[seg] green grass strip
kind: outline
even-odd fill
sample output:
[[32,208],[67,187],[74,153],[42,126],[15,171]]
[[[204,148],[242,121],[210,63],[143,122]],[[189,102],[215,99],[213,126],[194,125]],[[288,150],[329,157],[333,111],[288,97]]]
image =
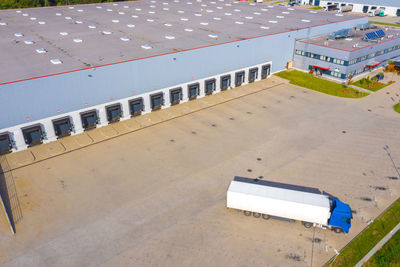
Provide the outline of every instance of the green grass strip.
[[320,92],[335,96],[349,98],[358,98],[367,96],[369,94],[365,92],[359,91],[353,88],[349,87],[345,87],[344,85],[334,82],[318,78],[310,74],[296,70],[289,71],[283,71],[276,74],[279,77],[289,80],[291,84],[297,85],[303,87]]
[[400,113],[400,103],[398,103],[393,106],[393,107],[396,112]]
[[370,267],[393,266],[400,266],[400,231],[397,231],[391,238],[388,242],[369,259],[363,266],[364,267]]
[[398,199],[393,205],[378,218],[374,222],[369,225],[367,229],[358,236],[347,246],[340,253],[335,259],[328,264],[328,266],[337,267],[346,266],[353,266],[359,262],[374,246],[396,226],[400,221],[400,199]]
[[400,25],[398,24],[389,23],[376,21],[369,21],[369,23],[373,23],[379,25],[391,26],[396,27],[400,27]]
[[376,85],[372,88],[369,87],[369,84],[375,83],[374,82],[367,79],[367,78],[363,78],[353,83],[352,84],[352,85],[372,91],[376,92],[377,91],[389,85],[389,84],[380,83]]

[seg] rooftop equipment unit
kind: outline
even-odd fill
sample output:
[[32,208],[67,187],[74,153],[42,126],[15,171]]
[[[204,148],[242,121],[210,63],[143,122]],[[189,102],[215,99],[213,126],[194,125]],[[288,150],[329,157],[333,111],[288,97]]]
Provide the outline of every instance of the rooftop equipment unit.
[[351,37],[353,36],[353,32],[352,29],[348,28],[349,29],[342,29],[333,33],[329,35],[328,39],[330,40],[334,40],[344,38]]
[[356,27],[357,30],[363,30],[374,29],[378,27],[372,23],[365,23],[363,24],[357,24]]

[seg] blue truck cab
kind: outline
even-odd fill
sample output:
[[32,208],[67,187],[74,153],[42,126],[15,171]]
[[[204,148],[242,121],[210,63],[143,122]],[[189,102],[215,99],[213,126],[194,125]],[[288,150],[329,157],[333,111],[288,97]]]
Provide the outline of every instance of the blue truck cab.
[[343,231],[344,233],[348,233],[351,226],[352,213],[349,205],[340,201],[339,200],[334,198],[330,198],[331,210],[331,215],[328,224],[335,232],[339,232]]

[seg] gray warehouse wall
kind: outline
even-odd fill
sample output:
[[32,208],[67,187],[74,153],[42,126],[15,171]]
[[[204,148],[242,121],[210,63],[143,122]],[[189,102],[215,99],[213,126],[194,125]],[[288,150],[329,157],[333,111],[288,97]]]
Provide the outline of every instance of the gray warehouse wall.
[[269,61],[273,62],[272,72],[276,72],[285,68],[287,61],[292,61],[295,40],[328,33],[346,27],[351,27],[357,24],[367,22],[367,18],[359,18],[351,20],[257,38],[199,49],[107,66],[58,75],[2,85],[0,87],[0,130],[9,127],[25,123],[28,116],[33,121],[65,113],[108,102],[112,96],[113,101],[131,96],[140,94],[190,81],[194,79],[199,79]]

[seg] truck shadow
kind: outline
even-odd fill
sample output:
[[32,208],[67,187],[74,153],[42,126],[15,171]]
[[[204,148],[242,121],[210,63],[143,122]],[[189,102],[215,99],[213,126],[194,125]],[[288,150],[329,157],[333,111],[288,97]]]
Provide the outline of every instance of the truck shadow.
[[6,214],[8,218],[9,223],[12,230],[15,234],[15,224],[19,222],[23,218],[22,214],[14,180],[13,176],[11,172],[4,172],[5,169],[8,169],[8,163],[5,157],[0,157],[0,194],[3,204],[4,209]]

